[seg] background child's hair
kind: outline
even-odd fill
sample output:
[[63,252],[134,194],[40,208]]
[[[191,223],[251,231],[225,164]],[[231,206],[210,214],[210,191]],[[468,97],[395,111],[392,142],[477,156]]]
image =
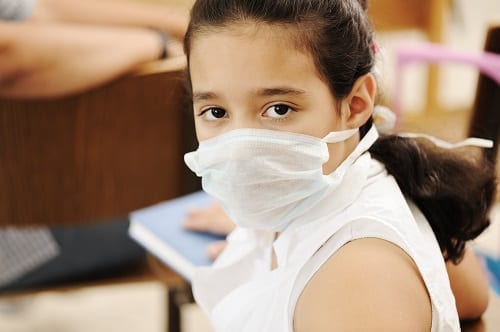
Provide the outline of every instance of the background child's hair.
[[[235,23],[252,22],[271,24],[288,30],[291,40],[298,49],[309,53],[312,57],[319,74],[328,86],[338,102],[347,96],[358,78],[372,71],[374,64],[373,35],[371,25],[366,13],[367,1],[357,0],[197,0],[193,7],[191,20],[184,45],[188,60],[192,43],[200,34],[219,31]],[[388,172],[394,176],[404,194],[418,206],[429,221],[445,257],[457,263],[463,255],[465,243],[479,235],[489,224],[488,213],[494,197],[496,185],[494,167],[483,158],[471,158],[463,155],[463,151],[443,150],[423,141],[395,136],[382,136],[369,151],[374,158],[385,164]],[[362,136],[371,128],[371,119],[359,129]]]

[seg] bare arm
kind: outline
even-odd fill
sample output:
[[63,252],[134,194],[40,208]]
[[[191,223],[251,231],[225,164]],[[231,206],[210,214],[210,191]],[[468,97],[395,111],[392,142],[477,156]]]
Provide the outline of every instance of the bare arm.
[[133,28],[93,27],[84,25],[21,23],[0,22],[0,96],[20,97],[24,98],[60,96],[87,89],[100,85],[128,72],[142,63],[157,59],[162,50],[162,44],[158,35],[149,29]]
[[187,9],[176,8],[163,5],[126,1],[94,0],[39,0],[30,19],[34,21],[97,24],[131,26],[154,28],[167,31],[173,36],[178,39],[182,39],[187,28],[188,20],[188,14]]
[[483,314],[487,307],[488,303],[488,284],[486,276],[480,262],[470,248],[466,248],[465,254],[463,259],[457,266],[450,262],[446,264],[452,290],[455,296],[459,317],[464,320],[478,318]]
[[332,256],[311,279],[298,300],[294,315],[294,331],[299,332],[318,331],[429,331],[431,326],[431,304],[424,283],[412,259],[398,247],[388,242],[379,239],[367,238],[353,241],[345,245]]

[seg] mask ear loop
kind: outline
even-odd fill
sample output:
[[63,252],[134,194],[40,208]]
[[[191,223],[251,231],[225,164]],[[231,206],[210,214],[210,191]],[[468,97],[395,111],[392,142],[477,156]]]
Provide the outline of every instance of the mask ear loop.
[[[324,143],[324,148],[325,155],[323,156],[324,160],[323,164],[329,161],[330,156],[328,148],[327,143],[337,143],[342,142],[350,138],[360,131],[358,127],[353,129],[346,130],[340,131],[333,131],[331,132],[321,139],[321,142]],[[339,175],[337,171],[342,164],[334,170],[328,174],[324,174],[323,176],[326,181],[331,184],[336,182]],[[336,172],[335,179],[330,175]]]
[[[430,141],[438,147],[446,149],[454,149],[464,147],[468,147],[493,148],[493,141],[490,140],[472,137],[465,139],[456,143],[450,143],[430,135],[421,133],[399,133],[397,136],[409,138],[424,138]],[[394,132],[396,125],[396,115],[388,108],[384,106],[375,106],[373,116],[373,122],[379,132],[383,134],[391,134]]]
[[[376,127],[371,127],[361,140],[356,147],[338,167],[331,173],[324,175],[327,177],[327,181],[334,182],[338,180],[337,177],[342,177],[350,166],[364,153],[369,150],[371,146],[375,143],[379,136],[378,132]],[[346,139],[352,137],[355,133],[359,132],[359,128],[343,131],[342,132],[344,137],[350,134]],[[332,173],[336,173],[333,179],[331,175]],[[339,132],[335,132],[337,137]]]
[[356,134],[359,130],[359,128],[356,128],[352,129],[340,131],[337,131],[331,132],[321,139],[322,142],[329,143],[335,143],[342,142],[350,138]]
[[456,143],[450,143],[442,140],[433,136],[425,134],[409,133],[402,133],[397,136],[409,138],[424,138],[430,141],[437,146],[441,148],[448,149],[453,149],[465,147],[493,148],[493,141],[491,140],[479,138],[471,137],[463,140]]

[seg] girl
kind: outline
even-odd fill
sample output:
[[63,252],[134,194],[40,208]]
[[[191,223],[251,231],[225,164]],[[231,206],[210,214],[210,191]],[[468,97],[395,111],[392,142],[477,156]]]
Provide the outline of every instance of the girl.
[[199,148],[185,157],[186,164],[202,178],[204,190],[216,198],[238,227],[230,234],[227,247],[211,268],[200,269],[192,282],[195,299],[209,315],[216,331],[456,331],[460,329],[455,303],[443,258],[457,264],[464,254],[466,241],[477,236],[489,223],[487,216],[495,188],[492,168],[454,152],[441,150],[428,142],[394,136],[379,136],[372,124],[376,85],[372,72],[375,46],[363,3],[352,0],[198,0],[192,10],[192,16],[185,42]]

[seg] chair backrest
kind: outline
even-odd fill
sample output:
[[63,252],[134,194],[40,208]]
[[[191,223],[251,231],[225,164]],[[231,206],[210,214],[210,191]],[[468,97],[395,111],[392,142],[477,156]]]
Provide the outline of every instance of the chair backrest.
[[477,53],[461,51],[449,48],[438,44],[426,43],[415,43],[411,44],[403,43],[396,46],[396,75],[394,97],[392,107],[398,119],[401,114],[400,104],[402,80],[402,75],[404,70],[407,65],[415,62],[434,63],[456,63],[475,66],[482,74],[492,80],[494,84],[500,85],[500,54],[496,54],[488,51]]
[[11,225],[21,226],[37,224],[46,225],[60,225],[102,220],[110,217],[123,216],[136,209],[197,189],[196,182],[191,180],[191,186],[186,184],[188,173],[183,163],[183,153],[193,147],[194,137],[183,77],[185,61],[169,60],[153,68],[149,67],[138,73],[123,77],[109,84],[81,94],[56,100],[18,100],[0,99],[0,226]]
[[[475,99],[472,112],[469,129],[469,136],[481,137],[497,141],[500,134],[500,84],[487,75],[481,74],[478,81]],[[485,43],[485,51],[500,55],[500,22],[489,27]],[[496,143],[494,148],[485,151],[486,155],[490,161],[496,161],[498,147]],[[500,73],[500,69],[497,71]]]

